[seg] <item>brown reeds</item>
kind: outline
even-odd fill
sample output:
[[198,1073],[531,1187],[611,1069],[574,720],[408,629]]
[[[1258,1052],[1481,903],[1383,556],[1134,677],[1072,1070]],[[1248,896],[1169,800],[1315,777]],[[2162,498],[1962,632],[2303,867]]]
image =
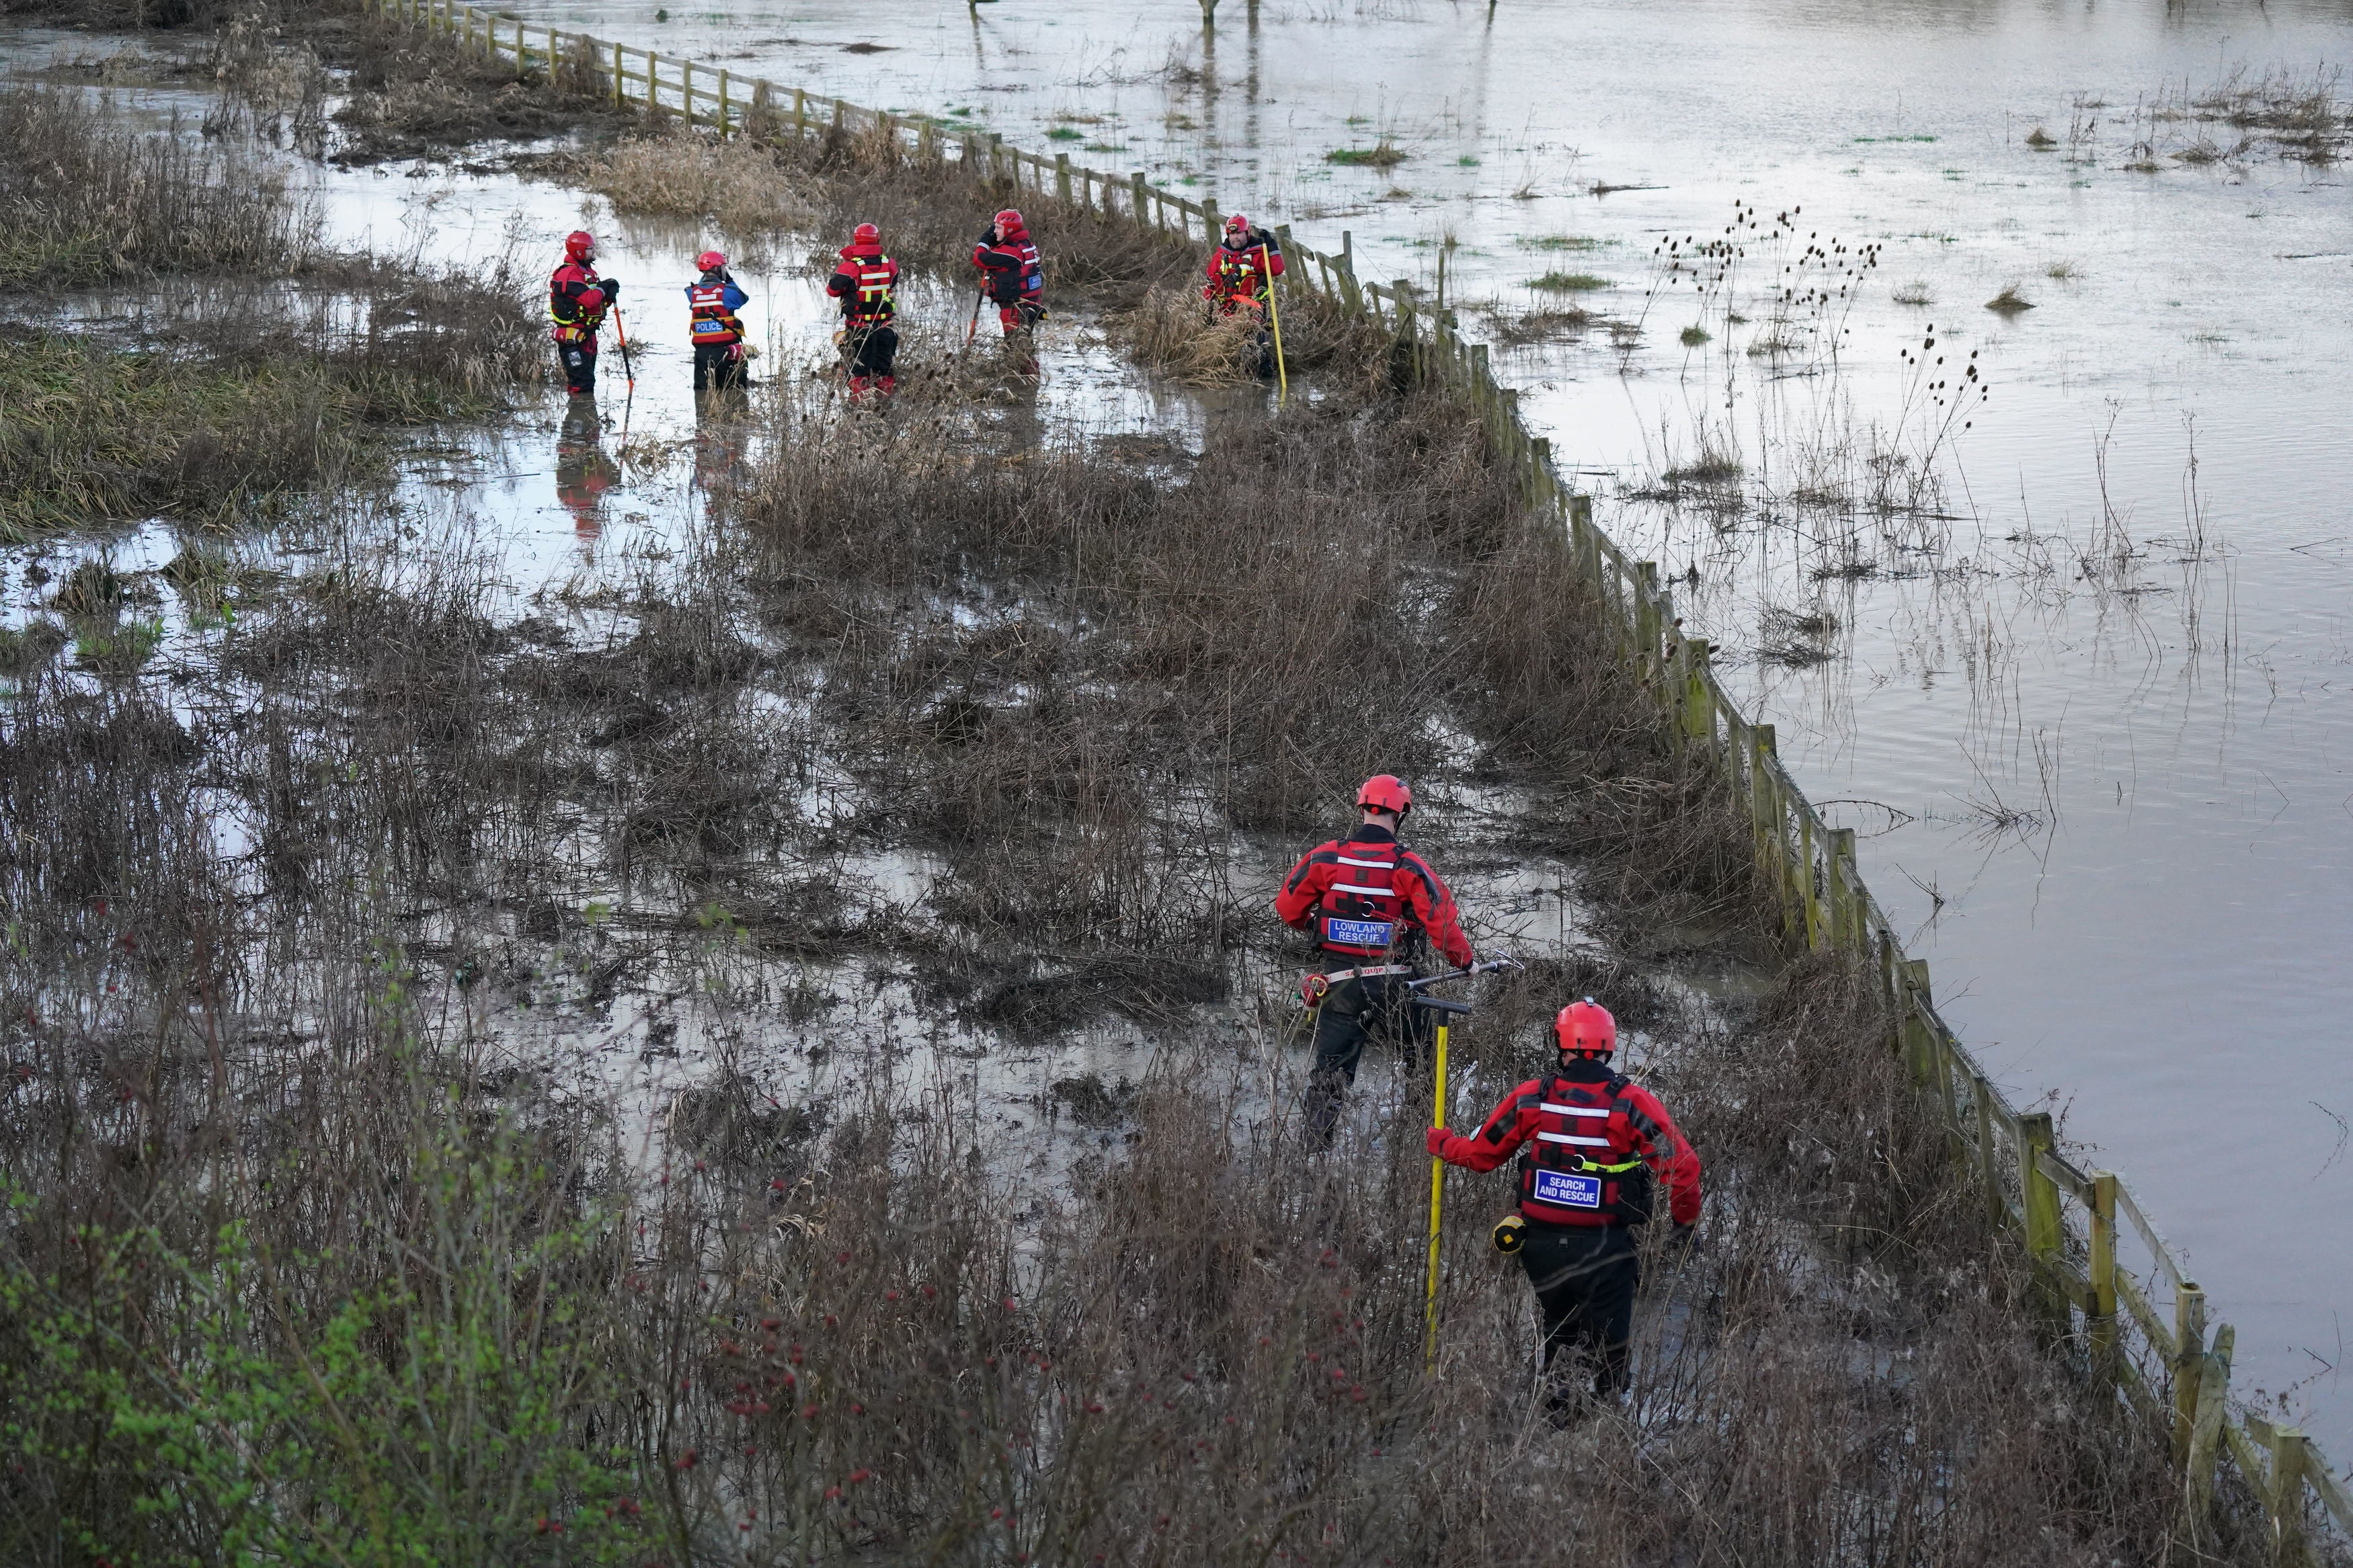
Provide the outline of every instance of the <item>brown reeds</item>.
[[69,287],[110,281],[150,271],[236,270],[281,274],[301,269],[321,256],[316,214],[288,193],[282,176],[174,132],[143,135],[123,124],[89,93],[35,86],[14,86],[0,91],[0,287]]

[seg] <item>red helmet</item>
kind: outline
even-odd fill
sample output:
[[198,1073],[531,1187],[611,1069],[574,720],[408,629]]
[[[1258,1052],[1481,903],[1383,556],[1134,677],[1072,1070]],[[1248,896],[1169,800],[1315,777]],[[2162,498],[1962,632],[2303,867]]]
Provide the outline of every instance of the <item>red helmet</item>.
[[1381,774],[1370,778],[1361,786],[1356,803],[1361,807],[1371,807],[1401,815],[1411,808],[1413,797],[1410,789],[1396,775]]
[[1246,232],[1250,226],[1250,222],[1244,215],[1238,212],[1228,216],[1224,221],[1224,230],[1229,234],[1239,230]]
[[567,236],[565,244],[565,254],[568,259],[575,262],[586,262],[593,258],[596,247],[595,237],[587,231],[582,230],[573,232]]
[[1024,226],[1022,217],[1018,210],[1009,208],[1001,210],[996,214],[994,221],[998,227],[1008,229],[1021,229]]
[[1555,1030],[1559,1051],[1613,1053],[1617,1043],[1617,1029],[1613,1015],[1588,997],[1563,1007],[1556,1016]]
[[853,242],[857,244],[879,244],[880,233],[878,226],[871,222],[858,224],[853,234]]
[[707,272],[721,270],[725,268],[726,262],[723,254],[715,250],[707,250],[695,258],[695,265],[702,270]]

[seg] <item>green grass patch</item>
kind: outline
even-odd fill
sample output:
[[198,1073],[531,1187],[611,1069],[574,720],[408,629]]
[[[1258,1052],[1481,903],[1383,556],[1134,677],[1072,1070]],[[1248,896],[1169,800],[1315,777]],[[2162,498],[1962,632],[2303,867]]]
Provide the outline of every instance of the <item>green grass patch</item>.
[[1573,293],[1600,290],[1611,287],[1609,280],[1593,274],[1582,272],[1566,272],[1554,270],[1529,280],[1526,287],[1544,292],[1557,293]]
[[1712,341],[1712,335],[1702,327],[1692,325],[1682,330],[1678,339],[1685,347],[1697,347]]
[[1373,147],[1335,149],[1324,154],[1324,162],[1332,164],[1355,167],[1390,168],[1407,160],[1408,154],[1388,137],[1382,137]]
[[19,332],[0,348],[0,542],[12,542],[109,521],[159,515],[203,524],[267,514],[287,497],[324,481],[380,468],[394,426],[487,414],[499,405],[495,395],[407,365],[374,363],[365,353],[320,353],[290,338],[215,351],[126,352],[54,333]]
[[1066,126],[1056,126],[1048,131],[1047,135],[1050,140],[1063,142],[1071,142],[1083,141],[1086,135],[1083,132]]
[[1571,235],[1524,236],[1514,242],[1521,247],[1535,250],[1584,252],[1600,248],[1609,242],[1591,237]]

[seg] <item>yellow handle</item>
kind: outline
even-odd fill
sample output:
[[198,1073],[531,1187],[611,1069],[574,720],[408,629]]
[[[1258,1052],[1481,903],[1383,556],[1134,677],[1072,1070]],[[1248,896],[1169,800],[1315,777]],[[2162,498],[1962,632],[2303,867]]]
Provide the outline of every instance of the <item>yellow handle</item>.
[[[1434,1373],[1436,1367],[1439,1316],[1440,1250],[1444,1161],[1431,1157],[1430,1221],[1427,1260],[1425,1363],[1427,1373]],[[1436,1034],[1434,1110],[1430,1125],[1443,1128],[1447,1120],[1446,1081],[1448,1038],[1447,1026],[1441,1021]]]
[[[1271,331],[1277,363],[1279,384],[1278,402],[1287,401],[1287,370],[1282,346],[1278,306],[1276,302],[1276,286],[1267,248],[1261,246],[1261,266],[1265,275]],[[1443,1061],[1443,1029],[1441,1026],[1440,1034],[1440,1061]]]

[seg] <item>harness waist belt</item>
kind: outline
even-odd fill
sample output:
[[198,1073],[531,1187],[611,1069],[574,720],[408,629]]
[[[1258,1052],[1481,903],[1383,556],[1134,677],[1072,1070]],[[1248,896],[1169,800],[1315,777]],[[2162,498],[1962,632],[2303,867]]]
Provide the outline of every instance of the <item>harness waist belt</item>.
[[1412,973],[1413,966],[1400,963],[1367,966],[1327,973],[1322,977],[1328,983],[1336,984],[1353,979],[1388,976]]

